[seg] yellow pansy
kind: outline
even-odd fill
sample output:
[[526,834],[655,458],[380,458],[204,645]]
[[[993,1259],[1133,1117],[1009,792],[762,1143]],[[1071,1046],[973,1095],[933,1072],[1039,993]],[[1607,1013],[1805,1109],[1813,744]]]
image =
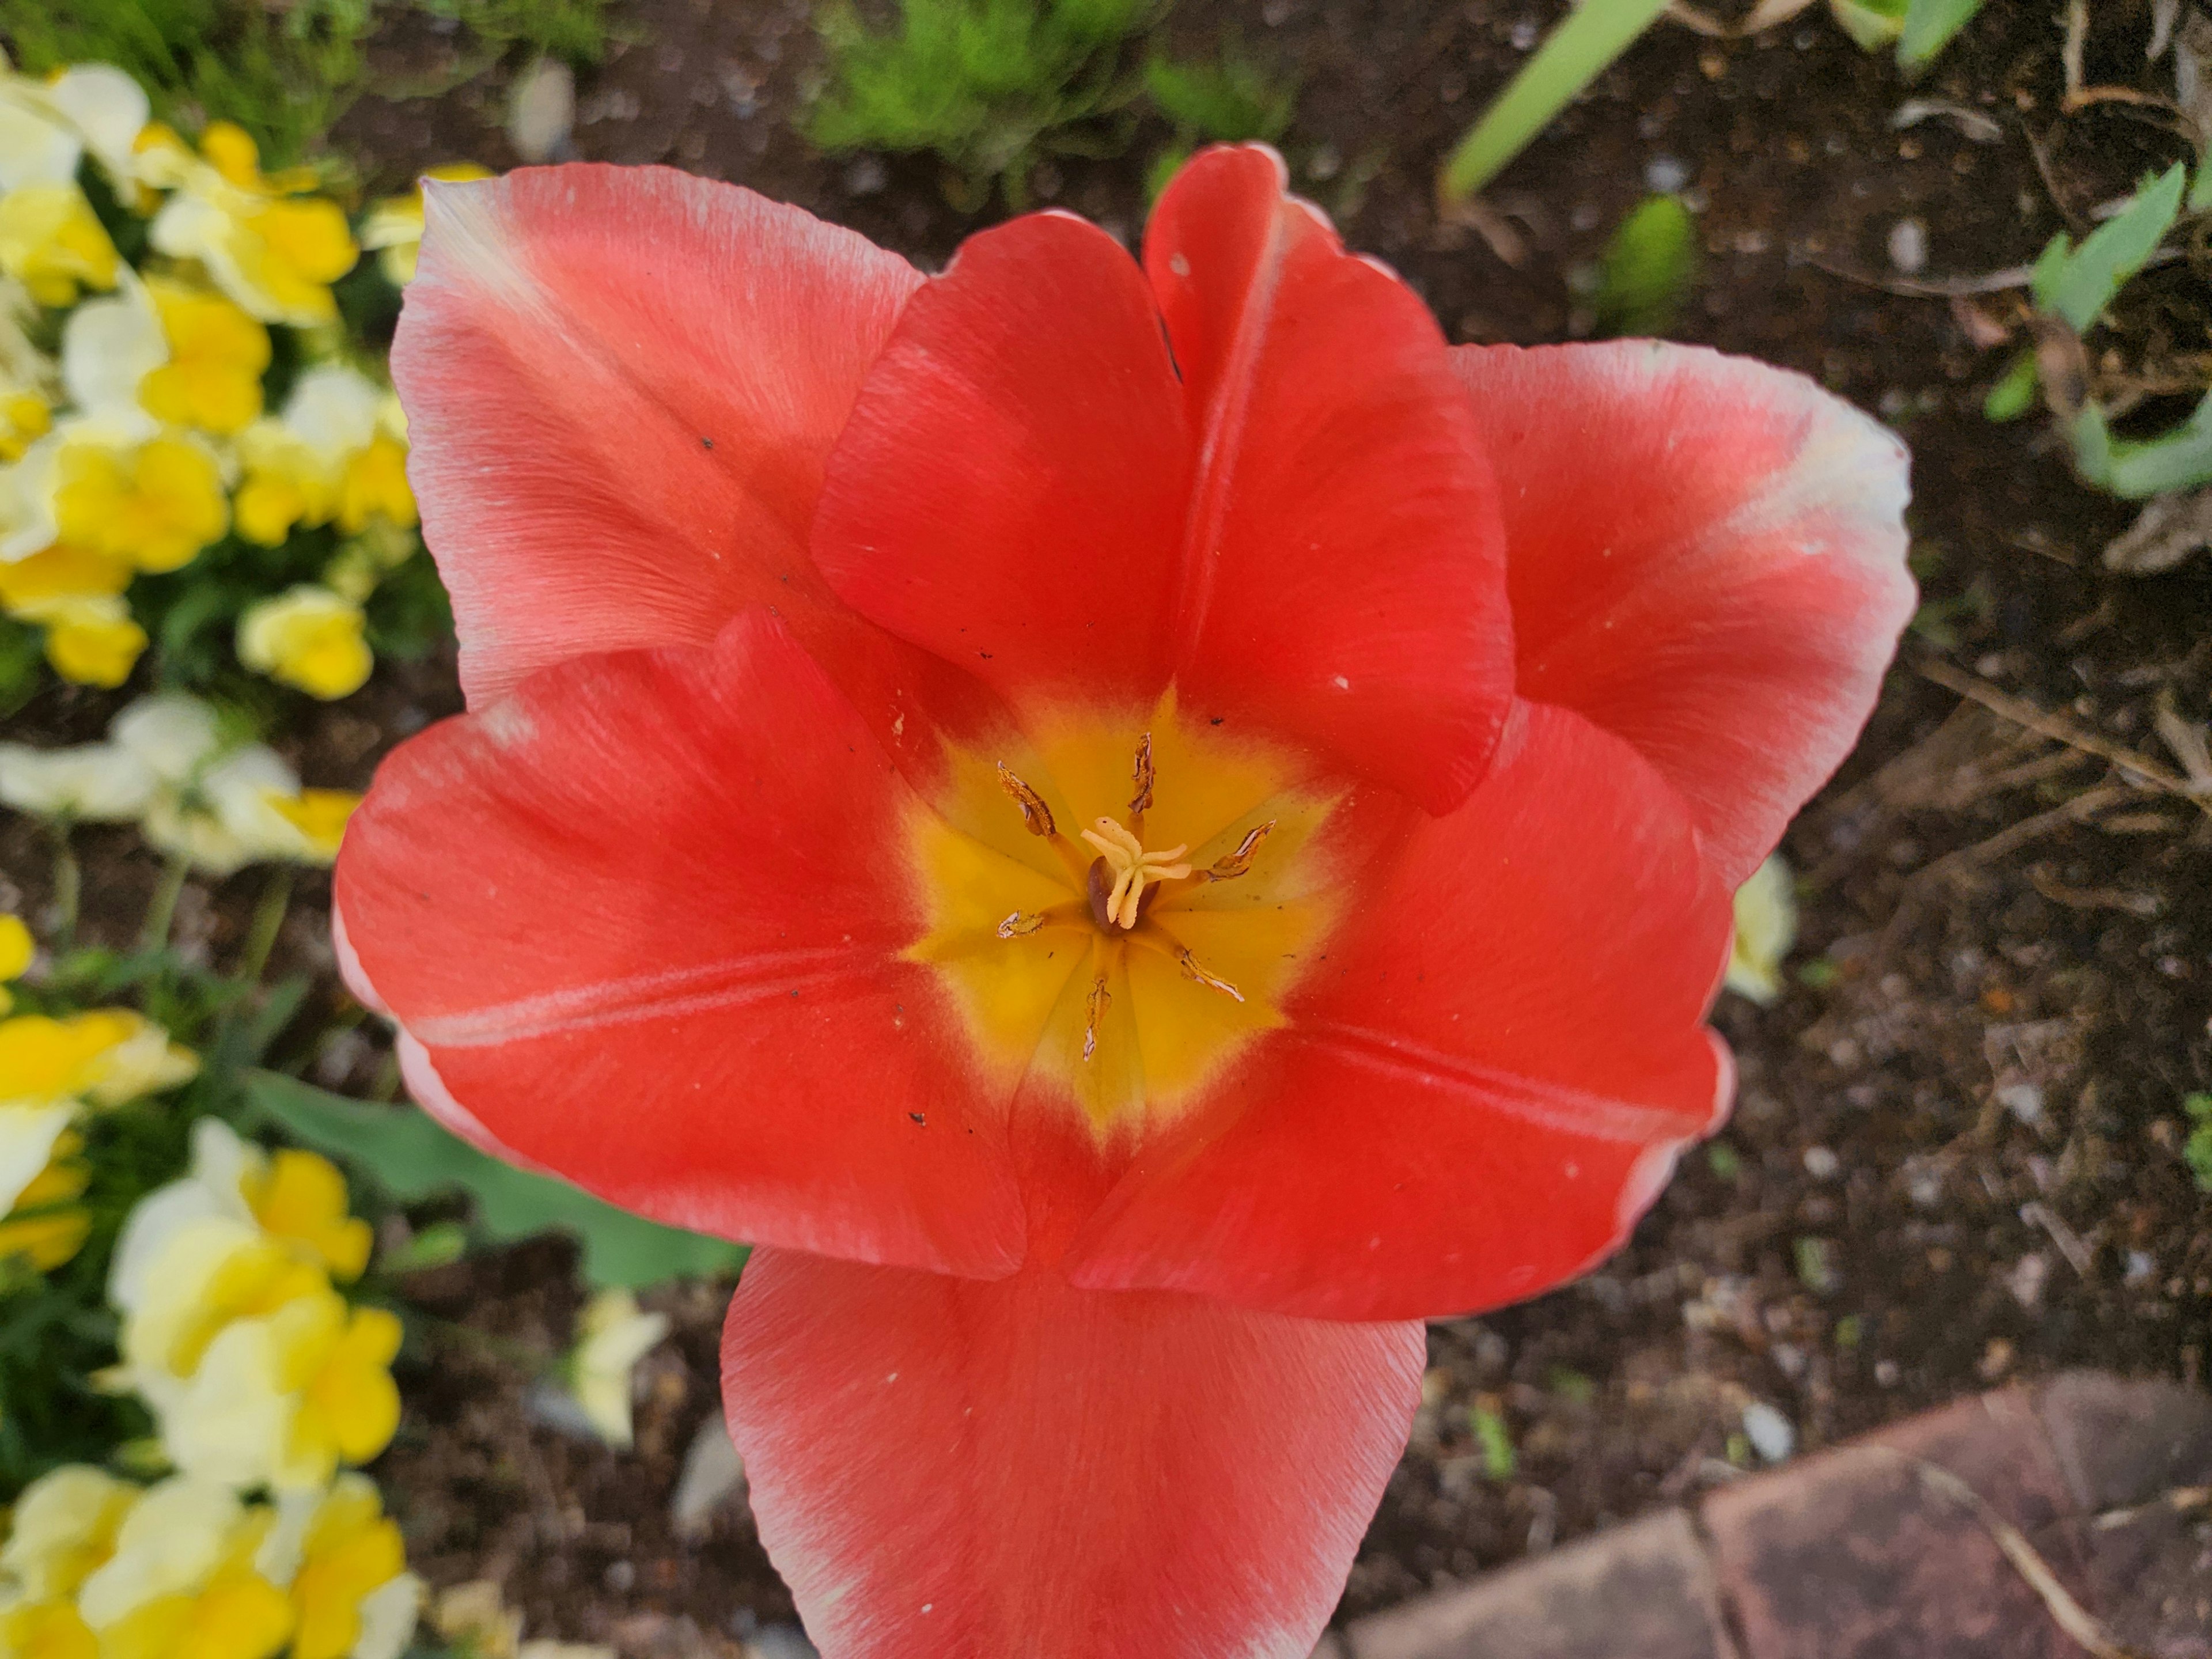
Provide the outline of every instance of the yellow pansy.
[[407,449],[404,443],[387,432],[380,431],[348,461],[340,487],[336,518],[339,529],[349,536],[360,534],[371,521],[380,518],[401,526],[413,526],[419,514],[406,474]]
[[90,1216],[85,1209],[73,1203],[89,1185],[90,1170],[78,1156],[85,1143],[75,1132],[66,1132],[58,1139],[46,1167],[20,1192],[13,1208],[0,1223],[0,1260],[20,1257],[44,1273],[74,1258],[89,1233]]
[[633,1440],[632,1403],[634,1370],[639,1360],[666,1336],[670,1322],[666,1315],[641,1313],[631,1291],[611,1288],[596,1294],[580,1318],[577,1342],[569,1361],[571,1394],[602,1439],[612,1446],[628,1448]]
[[143,407],[162,421],[225,434],[239,432],[262,412],[261,377],[270,362],[270,342],[264,325],[222,295],[157,278],[146,283],[158,312],[170,360],[145,376],[138,389]]
[[151,1264],[138,1306],[127,1316],[120,1344],[126,1364],[175,1379],[191,1378],[228,1326],[270,1316],[299,1298],[330,1294],[321,1269],[252,1226],[210,1215],[177,1229],[166,1259]]
[[270,1155],[264,1168],[246,1170],[240,1182],[241,1194],[256,1220],[269,1235],[299,1246],[321,1263],[334,1278],[344,1282],[358,1277],[367,1266],[374,1241],[369,1224],[349,1214],[345,1179],[334,1164],[313,1152],[285,1148]]
[[58,308],[75,304],[81,289],[106,290],[116,286],[121,263],[116,250],[81,189],[73,183],[27,184],[0,196],[0,269],[21,283],[40,304]]
[[360,605],[317,584],[301,584],[278,596],[256,603],[241,615],[235,635],[237,654],[243,665],[326,701],[344,697],[366,683],[374,661],[365,638],[365,620]]
[[1740,887],[1734,896],[1735,936],[1724,982],[1727,988],[1762,1006],[1774,1001],[1782,991],[1781,965],[1796,938],[1796,914],[1792,874],[1780,854],[1771,854]]
[[197,1592],[153,1598],[98,1634],[98,1659],[269,1659],[283,1646],[292,1630],[295,1617],[290,1601],[281,1591],[249,1567],[241,1565],[222,1571]]
[[98,1643],[71,1602],[58,1600],[16,1604],[0,1614],[0,1655],[8,1659],[99,1659]]
[[[365,1647],[388,1649],[389,1639],[366,1643],[377,1613],[377,1594],[405,1577],[404,1547],[398,1528],[385,1516],[375,1486],[359,1476],[341,1477],[318,1505],[303,1539],[301,1562],[289,1588],[296,1616],[292,1659],[340,1659],[362,1655]],[[409,1625],[419,1589],[411,1583],[398,1586],[406,1602]]]
[[173,148],[173,135],[147,145],[151,171],[173,183],[174,191],[154,221],[149,234],[155,248],[174,258],[198,259],[222,293],[258,319],[307,328],[335,322],[337,313],[329,285],[352,268],[359,254],[338,204],[322,198],[297,198],[297,191],[314,187],[315,175],[301,168],[268,177],[261,174],[251,137],[228,123],[216,123],[203,137],[204,161],[195,163]]
[[297,831],[311,860],[325,862],[334,859],[340,846],[346,824],[363,798],[358,793],[306,787],[292,797],[271,796],[267,805]]
[[52,428],[53,410],[46,398],[35,391],[18,388],[0,394],[0,463],[19,460],[28,446]]
[[62,676],[76,683],[112,688],[124,683],[149,641],[120,597],[133,574],[130,564],[112,556],[57,544],[41,552],[12,562],[0,562],[0,606],[9,617],[44,626],[47,659]]
[[159,573],[179,568],[225,532],[229,514],[219,462],[204,447],[179,434],[163,434],[131,447],[75,442],[64,447],[56,459],[55,522],[61,540],[130,562],[141,570]]
[[404,479],[405,446],[388,407],[389,395],[358,371],[342,364],[326,362],[301,375],[279,417],[254,422],[240,437],[239,453],[246,475],[235,501],[240,534],[264,545],[280,545],[295,525],[317,526],[337,519],[349,534],[380,517],[411,526],[416,511]]
[[32,1602],[73,1596],[85,1579],[112,1557],[119,1529],[141,1494],[139,1489],[88,1465],[66,1465],[40,1477],[23,1490],[15,1503],[10,1531],[0,1554],[0,1571]]
[[332,1292],[287,1309],[278,1335],[284,1379],[301,1398],[289,1449],[295,1464],[318,1468],[325,1480],[337,1461],[357,1464],[372,1460],[389,1444],[399,1422],[399,1398],[389,1369],[400,1347],[403,1332],[398,1317],[385,1309],[346,1307]]
[[100,1009],[58,1018],[44,1015],[21,1015],[0,1021],[0,1088],[7,1091],[0,1104],[49,1104],[82,1096],[102,1076],[106,1056],[133,1038],[146,1024],[142,1016],[123,1009]]
[[216,1485],[179,1477],[149,1490],[123,1522],[112,1559],[86,1581],[78,1600],[78,1608],[98,1639],[100,1659],[269,1659],[290,1635],[295,1620],[290,1600],[255,1567],[256,1558],[273,1527],[275,1515],[266,1508],[242,1506],[234,1495]]
[[[410,194],[380,200],[365,218],[359,233],[362,247],[380,251],[380,267],[394,284],[401,287],[414,280],[426,221],[422,192],[419,187]],[[422,177],[438,182],[468,182],[493,177],[490,170],[473,162],[443,164],[428,169]]]

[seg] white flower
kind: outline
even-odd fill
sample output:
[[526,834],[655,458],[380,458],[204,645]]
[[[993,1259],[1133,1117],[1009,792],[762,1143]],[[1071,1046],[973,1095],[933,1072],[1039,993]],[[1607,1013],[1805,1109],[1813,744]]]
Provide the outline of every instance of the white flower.
[[107,417],[116,429],[150,436],[158,425],[139,405],[139,386],[146,375],[169,361],[169,347],[152,296],[135,276],[125,276],[113,295],[82,303],[70,314],[62,338],[61,374],[68,392],[80,415]]
[[118,822],[137,818],[150,803],[159,781],[154,771],[134,752],[109,742],[41,750],[17,744],[0,744],[0,803],[33,816],[84,822]]
[[1771,1003],[1782,992],[1781,965],[1796,938],[1796,917],[1792,875],[1779,853],[1770,856],[1738,890],[1734,897],[1735,939],[1725,980],[1727,988],[1761,1005]]
[[137,699],[116,717],[109,727],[109,740],[143,763],[161,782],[179,786],[189,781],[214,755],[221,743],[216,711],[200,700],[181,694],[164,694]]
[[665,1314],[642,1314],[629,1291],[617,1289],[600,1291],[585,1309],[580,1322],[580,1339],[571,1355],[571,1394],[604,1441],[617,1448],[628,1448],[633,1442],[632,1399],[634,1370],[639,1361],[666,1335],[670,1322]]
[[44,88],[48,102],[73,128],[112,180],[122,185],[137,178],[137,141],[151,117],[148,95],[130,75],[105,63],[72,65],[49,80]]
[[85,145],[72,123],[54,106],[46,89],[34,81],[9,72],[0,76],[0,191],[12,191],[27,185],[63,185],[73,182]]
[[178,1476],[149,1488],[122,1522],[112,1557],[85,1580],[77,1598],[83,1618],[96,1630],[115,1622],[138,1607],[162,1596],[191,1593],[202,1586],[232,1549],[248,1513],[236,1494],[224,1486]]

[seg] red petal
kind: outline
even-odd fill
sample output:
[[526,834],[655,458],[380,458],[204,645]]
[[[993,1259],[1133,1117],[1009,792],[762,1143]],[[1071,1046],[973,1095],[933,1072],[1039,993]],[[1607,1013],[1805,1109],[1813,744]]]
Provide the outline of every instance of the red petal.
[[814,558],[838,592],[866,617],[976,674],[1009,696],[1148,706],[1169,675],[1166,626],[1190,464],[1179,392],[1150,295],[1136,266],[1105,232],[1055,212],[1020,219],[969,240],[946,272],[917,294],[866,385],[831,460],[813,538]]
[[464,684],[473,702],[498,696],[535,669],[583,653],[638,646],[707,642],[746,603],[774,603],[787,616],[829,599],[805,556],[806,532],[829,450],[917,274],[864,239],[745,191],[669,170],[580,165],[517,171],[489,182],[430,185],[421,271],[408,290],[392,366],[410,420],[410,471],[429,544],[454,603]]
[[1462,799],[1487,763],[1512,696],[1511,623],[1504,586],[1505,554],[1491,468],[1437,326],[1417,295],[1377,263],[1349,255],[1317,209],[1285,196],[1283,164],[1271,149],[1210,150],[1188,166],[1161,198],[1147,230],[1144,259],[1181,367],[1202,469],[1185,530],[1176,629],[1188,707],[1255,714],[1441,812]]
[[1802,377],[1699,349],[1636,341],[1537,349],[1462,348],[1451,356],[1473,392],[1504,490],[1521,696],[1574,708],[1633,743],[1686,797],[1727,884],[1739,884],[1773,848],[1790,817],[1843,759],[1868,716],[1916,595],[1905,563],[1907,453],[1896,437]]
[[1185,1139],[1146,1150],[1076,1250],[1079,1284],[1178,1289],[1322,1318],[1405,1318],[1477,1310],[1534,1294],[1579,1273],[1620,1243],[1661,1187],[1680,1144],[1710,1130],[1726,1103],[1726,1054],[1699,1024],[1725,958],[1732,927],[1729,902],[1673,790],[1625,744],[1567,710],[1527,704],[1517,712],[1491,774],[1455,814],[1422,823],[1379,890],[1367,895],[1250,1067]]
[[1421,1326],[1308,1322],[1165,1294],[1077,1291],[1046,1271],[989,1284],[759,1250],[750,1260],[731,1309],[723,1351],[725,1398],[762,1537],[825,1659],[1306,1659],[1337,1599],[1362,1534],[1407,1434],[1425,1358]]
[[1512,684],[1502,537],[1474,418],[1435,325],[1412,292],[1375,264],[1347,255],[1313,209],[1284,198],[1272,153],[1249,149],[1202,156],[1164,197],[1146,245],[1148,283],[1105,234],[1065,215],[1035,216],[978,235],[910,304],[867,382],[832,459],[813,540],[815,560],[843,599],[886,629],[976,672],[1024,711],[1058,701],[1145,708],[1171,677],[1189,708],[1284,732],[1441,811],[1465,795],[1494,744]]
[[978,1094],[964,1038],[933,973],[899,957],[924,926],[902,849],[914,798],[824,673],[763,612],[747,612],[714,645],[581,659],[534,676],[504,702],[436,726],[393,753],[348,830],[336,887],[358,970],[421,1049],[410,1054],[427,1104],[480,1146],[555,1170],[614,1202],[700,1231],[947,1271],[1004,1273],[1022,1257],[1023,1209],[1006,1159],[1005,1107]]

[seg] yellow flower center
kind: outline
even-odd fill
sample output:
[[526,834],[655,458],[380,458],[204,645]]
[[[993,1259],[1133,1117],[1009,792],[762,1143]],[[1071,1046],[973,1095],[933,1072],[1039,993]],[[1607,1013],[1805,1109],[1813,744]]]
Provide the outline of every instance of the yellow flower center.
[[[960,757],[943,814],[918,815],[911,833],[914,865],[931,926],[908,955],[939,970],[982,1059],[1006,1088],[1041,1076],[1061,1084],[1101,1133],[1182,1109],[1243,1045],[1285,1020],[1279,1006],[1336,914],[1336,872],[1318,837],[1338,799],[1304,782],[1292,758],[1179,719],[1170,696],[1145,721],[1072,718],[1054,724],[1018,767],[994,757]],[[1062,823],[1090,823],[1071,838]]]

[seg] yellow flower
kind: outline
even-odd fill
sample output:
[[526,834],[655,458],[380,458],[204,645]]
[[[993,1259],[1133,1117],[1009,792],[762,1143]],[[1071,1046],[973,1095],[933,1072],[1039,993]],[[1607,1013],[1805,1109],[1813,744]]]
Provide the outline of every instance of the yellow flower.
[[264,325],[221,295],[196,289],[174,282],[155,279],[148,283],[170,352],[170,361],[146,375],[138,390],[144,409],[165,422],[227,434],[240,431],[262,412],[261,377],[270,362],[270,342]]
[[358,535],[374,518],[380,517],[402,526],[411,526],[417,521],[417,507],[405,473],[406,446],[386,432],[380,432],[348,462],[341,488],[336,518],[343,533]]
[[238,449],[247,477],[238,493],[236,509],[240,535],[265,545],[279,545],[295,525],[317,526],[337,519],[349,535],[380,518],[406,526],[416,522],[416,507],[404,477],[405,447],[386,393],[356,369],[334,362],[318,366],[301,375],[280,418],[256,421],[241,434]]
[[235,635],[239,659],[247,667],[326,701],[343,697],[359,689],[370,674],[374,659],[365,639],[363,614],[359,605],[325,587],[305,583],[250,607],[240,617]]
[[78,1608],[97,1638],[100,1659],[269,1659],[291,1634],[295,1619],[289,1599],[255,1566],[276,1518],[267,1508],[242,1506],[232,1492],[211,1484],[179,1477],[149,1490],[123,1522],[112,1559],[84,1582]]
[[131,617],[125,603],[118,597],[74,597],[57,602],[41,619],[45,625],[44,652],[58,675],[72,683],[112,690],[125,684],[149,641],[143,628]]
[[0,397],[0,463],[18,460],[30,444],[52,428],[52,405],[38,392],[18,388]]
[[[21,917],[12,913],[0,913],[0,983],[21,978],[28,969],[35,955],[35,941],[27,925]],[[0,1013],[5,1013],[7,1006],[0,1003]]]
[[263,1319],[301,1298],[330,1294],[321,1269],[252,1225],[219,1215],[202,1215],[173,1230],[162,1258],[147,1265],[136,1307],[127,1308],[120,1346],[125,1363],[155,1384],[140,1389],[160,1407],[162,1380],[189,1381],[227,1328],[236,1323]]
[[43,1475],[26,1487],[17,1499],[5,1547],[0,1547],[0,1570],[29,1601],[73,1596],[85,1579],[112,1555],[119,1529],[140,1495],[139,1489],[87,1465],[66,1465]]
[[241,1194],[257,1222],[271,1236],[297,1244],[320,1262],[334,1278],[344,1282],[357,1278],[368,1265],[374,1237],[368,1223],[349,1214],[345,1179],[334,1164],[313,1152],[289,1148],[272,1153],[263,1170],[247,1169],[240,1181]]
[[211,453],[180,435],[163,434],[127,449],[82,443],[66,446],[59,455],[53,508],[61,540],[130,561],[141,570],[161,573],[179,568],[223,534],[229,519],[220,467]]
[[[364,248],[380,250],[380,263],[384,273],[395,285],[403,286],[414,280],[425,222],[423,195],[419,187],[407,195],[380,200],[364,219],[359,236]],[[428,169],[423,177],[441,182],[468,182],[493,177],[490,170],[473,162],[443,164]]]
[[325,862],[336,858],[347,822],[363,798],[357,793],[306,787],[293,798],[272,797],[268,805],[298,831],[313,860]]
[[572,1395],[601,1438],[617,1448],[628,1448],[633,1440],[632,1401],[634,1370],[638,1362],[666,1335],[670,1322],[665,1314],[641,1314],[633,1294],[625,1289],[601,1291],[587,1305],[580,1321],[579,1340],[570,1358]]
[[99,1650],[96,1640],[71,1602],[59,1600],[16,1604],[0,1615],[0,1654],[9,1659],[98,1659]]
[[292,1455],[296,1461],[322,1469],[321,1480],[339,1459],[356,1465],[370,1461],[388,1445],[399,1424],[399,1397],[388,1368],[399,1350],[403,1332],[398,1317],[383,1308],[354,1308],[349,1316],[335,1294],[300,1304],[282,1334],[285,1381],[295,1383],[301,1401],[293,1428]]
[[70,1202],[82,1195],[89,1183],[90,1170],[77,1155],[83,1148],[82,1137],[67,1131],[58,1139],[46,1167],[24,1188],[0,1226],[0,1260],[22,1256],[39,1272],[48,1272],[74,1258],[89,1233],[89,1212]]
[[7,1091],[0,1103],[9,1106],[51,1104],[82,1096],[107,1074],[110,1056],[132,1040],[149,1024],[141,1016],[124,1009],[100,1009],[58,1018],[43,1015],[21,1015],[0,1021],[0,1088]]
[[57,308],[74,305],[82,289],[105,290],[115,287],[122,262],[80,187],[73,184],[27,184],[0,197],[0,269],[22,283],[40,304]]
[[306,328],[335,322],[337,311],[328,285],[351,269],[359,255],[341,208],[325,198],[293,199],[316,182],[312,172],[300,168],[271,177],[261,174],[251,138],[228,123],[216,123],[203,137],[204,163],[193,163],[173,146],[173,135],[154,140],[152,170],[174,182],[175,191],[155,219],[149,235],[155,249],[175,258],[198,259],[223,293],[258,319]]
[[1724,981],[1727,988],[1761,1005],[1773,1002],[1782,992],[1781,965],[1796,938],[1796,915],[1792,875],[1780,854],[1771,855],[1739,888],[1734,897],[1735,939]]
[[[396,1625],[392,1613],[404,1617],[410,1631],[419,1596],[419,1584],[406,1577],[404,1543],[398,1527],[384,1515],[375,1486],[362,1476],[342,1476],[318,1505],[305,1533],[301,1562],[289,1589],[297,1619],[291,1659],[368,1659],[368,1655],[397,1650],[388,1634],[375,1630],[376,1624]],[[395,1604],[381,1622],[380,1603]]]

